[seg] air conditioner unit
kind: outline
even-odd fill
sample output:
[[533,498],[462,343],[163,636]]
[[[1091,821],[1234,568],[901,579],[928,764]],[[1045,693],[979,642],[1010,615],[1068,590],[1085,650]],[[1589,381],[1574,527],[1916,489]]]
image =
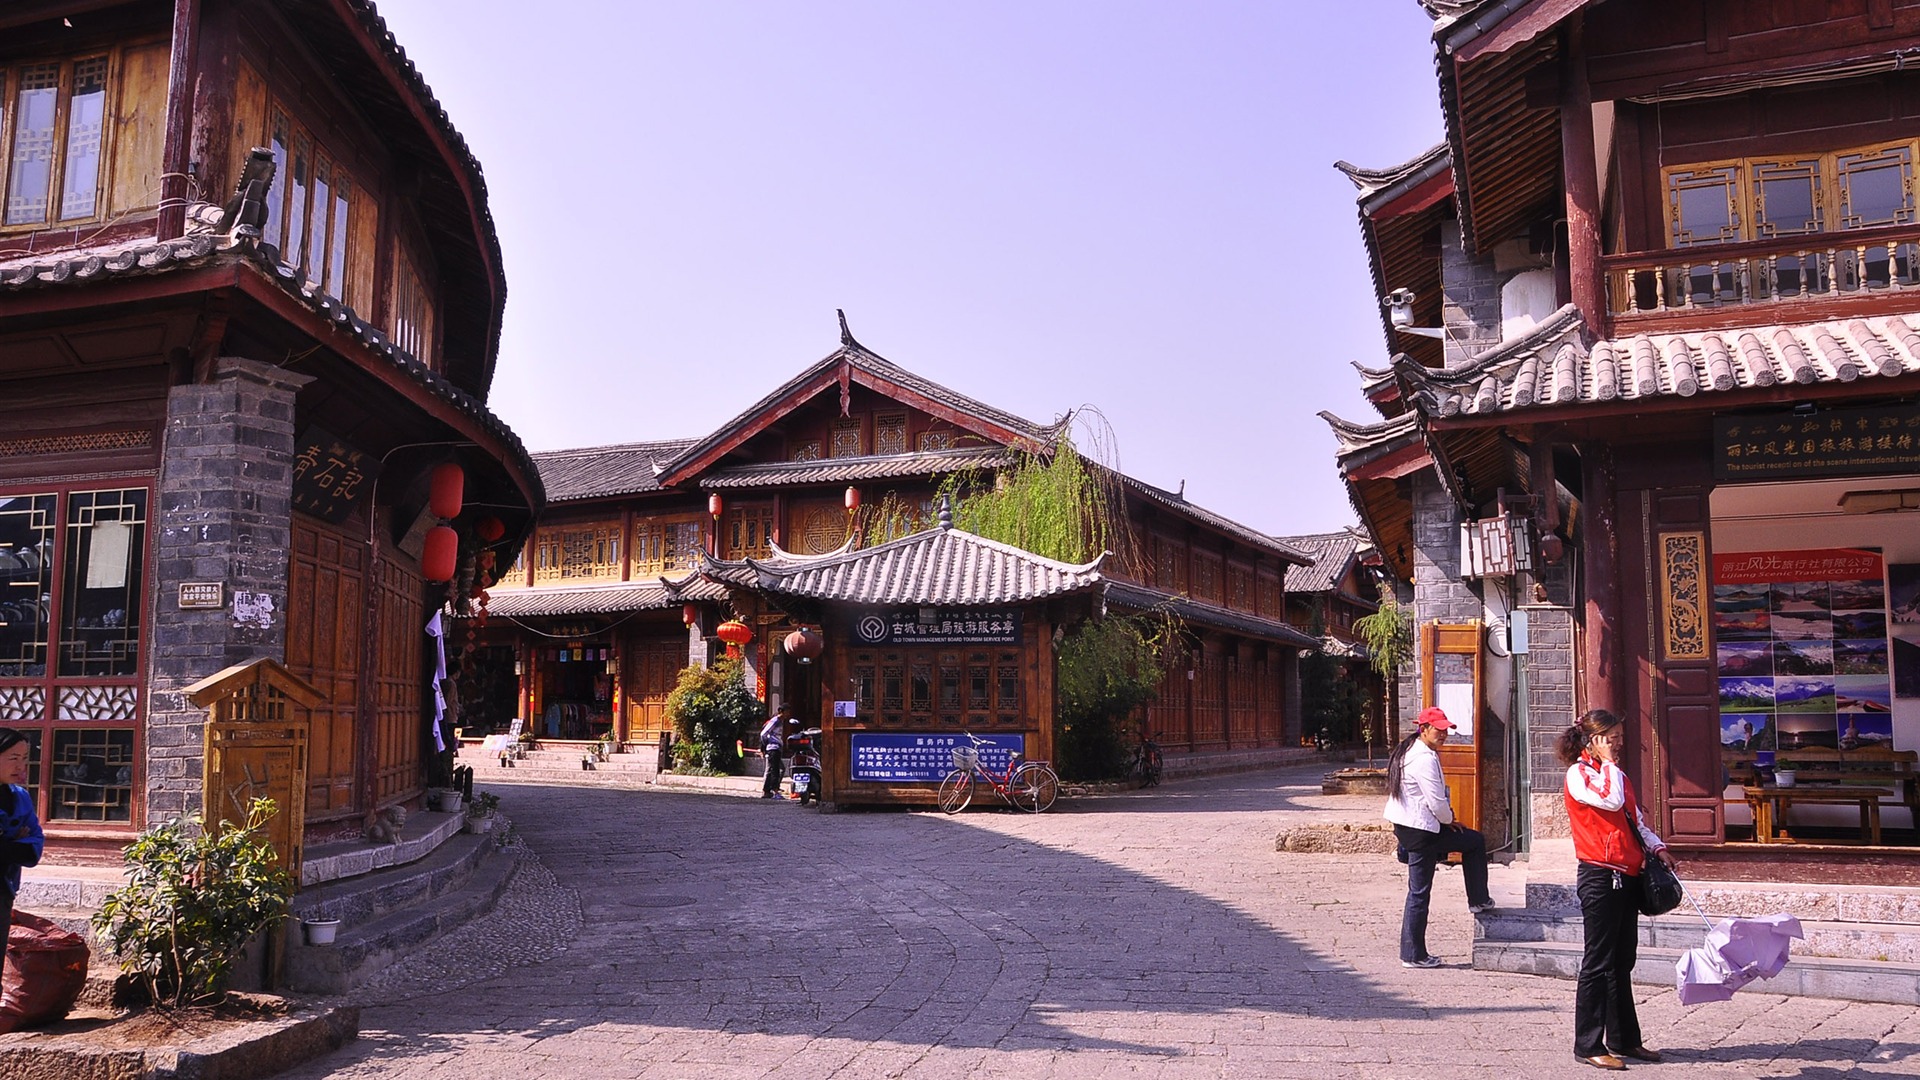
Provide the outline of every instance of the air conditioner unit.
[[1461,576],[1467,578],[1499,577],[1533,569],[1532,547],[1526,520],[1518,515],[1506,515],[1465,522],[1461,524]]

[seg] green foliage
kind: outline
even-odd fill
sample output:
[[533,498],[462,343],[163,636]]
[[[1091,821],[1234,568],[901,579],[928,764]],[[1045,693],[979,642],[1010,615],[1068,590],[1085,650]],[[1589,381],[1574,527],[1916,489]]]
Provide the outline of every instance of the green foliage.
[[1061,643],[1056,659],[1056,689],[1058,709],[1055,719],[1057,770],[1066,779],[1091,779],[1124,774],[1132,753],[1133,715],[1156,695],[1163,675],[1162,648],[1175,632],[1169,619],[1150,613],[1132,617],[1113,617],[1080,623]]
[[677,741],[673,751],[676,770],[684,766],[723,775],[738,772],[741,764],[737,743],[750,733],[761,712],[761,704],[745,687],[743,660],[729,655],[708,668],[693,665],[683,670],[666,703],[666,713],[675,730]]
[[477,818],[489,816],[497,810],[500,801],[498,796],[490,792],[484,791],[476,791],[469,802],[467,810],[468,816]]
[[209,833],[198,816],[183,818],[149,829],[125,849],[129,883],[108,896],[91,921],[96,937],[108,943],[120,961],[122,972],[139,980],[155,1004],[178,1006],[215,1002],[223,998],[231,965],[254,935],[274,925],[285,913],[294,885],[262,830],[277,809],[271,799],[255,799],[244,824],[224,823]]
[[1028,456],[998,475],[989,488],[976,476],[957,474],[943,483],[940,494],[953,498],[955,527],[1046,557],[1075,564],[1090,561],[1109,548],[1113,538],[1112,507],[1115,501],[1111,473],[1090,465],[1063,436],[1049,457]]
[[1411,657],[1413,649],[1413,620],[1411,611],[1400,604],[1391,584],[1383,582],[1379,587],[1377,611],[1355,621],[1354,628],[1367,644],[1371,666],[1380,674],[1391,678],[1397,676],[1400,668]]
[[[1365,702],[1361,689],[1353,680],[1344,678],[1343,662],[1321,650],[1301,654],[1299,665],[1303,730],[1331,743],[1350,743],[1360,735],[1360,718]],[[1325,636],[1324,614],[1316,608],[1308,633],[1318,639]]]

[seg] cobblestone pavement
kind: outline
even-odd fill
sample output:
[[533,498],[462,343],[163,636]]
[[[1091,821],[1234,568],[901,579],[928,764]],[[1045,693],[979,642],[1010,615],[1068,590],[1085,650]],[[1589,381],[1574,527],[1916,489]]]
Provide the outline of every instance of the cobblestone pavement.
[[[1278,830],[1308,820],[1371,820],[1376,798],[1318,795],[1318,768],[1185,781],[1145,792],[1063,803],[1050,813],[819,812],[784,803],[628,790],[510,787],[501,794],[519,836],[536,854],[494,916],[368,987],[360,1041],[284,1076],[413,1080],[735,1078],[1253,1078],[1598,1076],[1571,1058],[1571,983],[1536,977],[1476,972],[1465,966],[1472,930],[1458,874],[1440,876],[1429,945],[1450,963],[1437,971],[1400,968],[1395,944],[1404,885],[1398,864],[1378,856],[1276,854]],[[1640,1010],[1649,1043],[1669,1052],[1668,1063],[1633,1067],[1641,1075],[1822,1078],[1920,1076],[1920,1009],[1741,993],[1732,1002],[1682,1009],[1670,989],[1644,987]]]

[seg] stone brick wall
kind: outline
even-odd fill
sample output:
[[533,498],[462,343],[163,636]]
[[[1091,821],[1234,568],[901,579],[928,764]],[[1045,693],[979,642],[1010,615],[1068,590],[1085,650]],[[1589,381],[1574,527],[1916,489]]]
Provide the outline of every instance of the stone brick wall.
[[[153,824],[201,808],[204,712],[188,704],[179,689],[228,666],[264,655],[283,660],[291,513],[291,463],[294,452],[294,395],[310,378],[248,359],[219,359],[211,383],[175,387],[169,394],[165,442],[158,485],[155,538],[156,598],[151,634],[146,742],[146,824]],[[177,585],[187,581],[223,583],[224,608],[181,610]],[[255,597],[250,610],[266,616],[241,619],[233,601],[240,593]]]
[[[1470,583],[1460,578],[1459,525],[1462,519],[1461,512],[1430,470],[1414,479],[1412,498],[1414,597],[1414,613],[1418,627],[1436,621],[1455,623],[1484,618],[1484,604]],[[1403,735],[1416,718],[1420,697],[1417,665],[1412,679],[1403,675],[1402,721]]]
[[1501,293],[1502,277],[1491,258],[1473,260],[1463,251],[1460,229],[1456,222],[1445,222],[1441,228],[1441,265],[1443,296],[1443,323],[1447,332],[1444,342],[1444,363],[1447,368],[1458,367],[1501,341]]
[[1570,835],[1561,791],[1565,769],[1556,752],[1558,737],[1574,720],[1576,704],[1574,681],[1574,629],[1570,609],[1551,605],[1525,605],[1529,620],[1529,651],[1526,655],[1527,699],[1527,742],[1529,755],[1531,832],[1535,838],[1563,838]]

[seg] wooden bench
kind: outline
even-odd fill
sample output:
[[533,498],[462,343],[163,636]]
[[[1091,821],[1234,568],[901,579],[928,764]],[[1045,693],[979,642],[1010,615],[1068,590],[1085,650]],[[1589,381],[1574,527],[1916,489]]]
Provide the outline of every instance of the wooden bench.
[[1875,746],[1855,749],[1805,748],[1775,755],[1794,764],[1795,784],[1781,788],[1755,766],[1755,751],[1723,749],[1723,763],[1728,784],[1742,787],[1741,800],[1752,809],[1756,841],[1764,843],[1792,840],[1783,830],[1785,816],[1794,804],[1851,804],[1860,807],[1862,839],[1869,844],[1881,844],[1880,813],[1883,802],[1890,799],[1914,812],[1915,823],[1920,826],[1920,752]]

